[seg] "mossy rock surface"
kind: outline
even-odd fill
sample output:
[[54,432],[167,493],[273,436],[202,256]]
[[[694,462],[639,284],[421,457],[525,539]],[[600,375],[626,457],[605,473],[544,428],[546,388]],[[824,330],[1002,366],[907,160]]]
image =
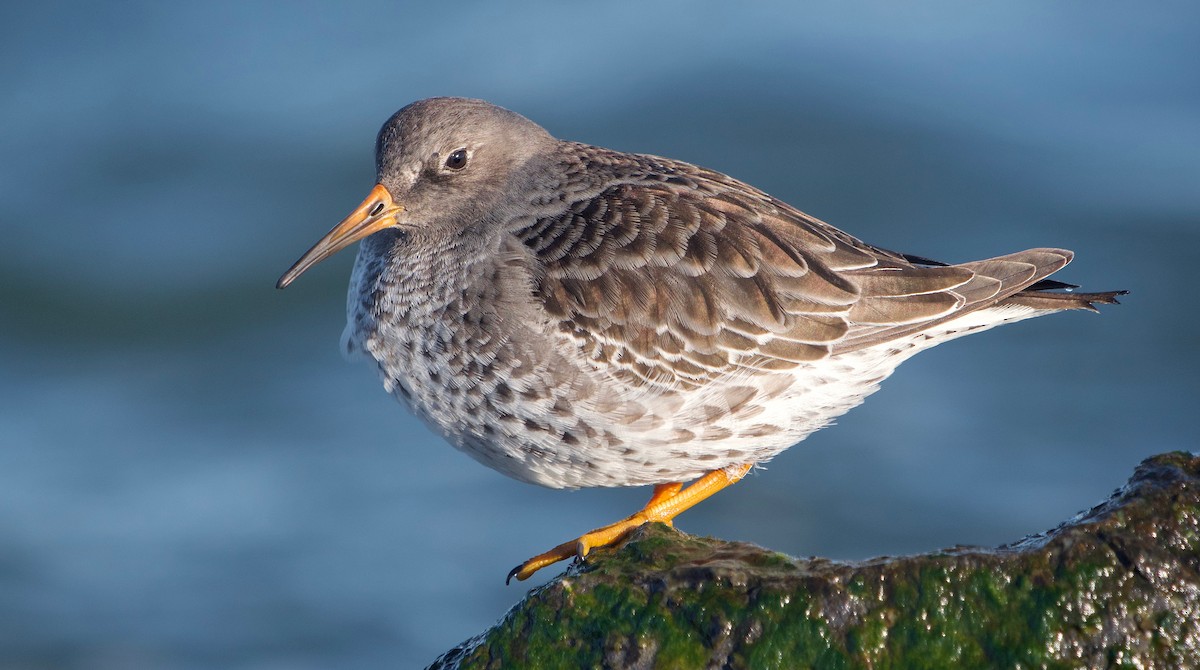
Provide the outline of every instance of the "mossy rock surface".
[[430,668],[727,668],[731,669],[808,668],[1200,668],[1200,458],[1181,452],[1149,458],[1109,500],[1047,532],[996,549],[958,548],[923,555],[848,563],[819,559],[799,560],[749,544],[689,536],[657,523],[642,528],[618,549],[600,550],[550,583],[531,592],[490,629],[441,656]]

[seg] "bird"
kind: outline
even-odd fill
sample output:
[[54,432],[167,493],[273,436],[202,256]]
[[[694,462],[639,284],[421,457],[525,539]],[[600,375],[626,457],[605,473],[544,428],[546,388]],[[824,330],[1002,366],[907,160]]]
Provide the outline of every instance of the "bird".
[[516,566],[505,581],[524,580],[542,568],[569,559],[584,560],[593,548],[618,544],[647,521],[667,523],[861,403],[904,359],[945,341],[1030,317],[1115,303],[1123,291],[1085,293],[1048,277],[1072,261],[1071,250],[1038,248],[971,262],[947,263],[872,246],[734,177],[682,161],[560,140],[526,117],[482,100],[441,96],[413,102],[391,116],[376,136],[376,184],[358,207],[307,251],[276,283],[283,289],[311,267],[355,242],[360,242],[348,289],[344,353],[374,361],[385,389],[459,449],[490,468],[522,481],[553,488],[654,486],[646,506],[621,521],[581,534]]

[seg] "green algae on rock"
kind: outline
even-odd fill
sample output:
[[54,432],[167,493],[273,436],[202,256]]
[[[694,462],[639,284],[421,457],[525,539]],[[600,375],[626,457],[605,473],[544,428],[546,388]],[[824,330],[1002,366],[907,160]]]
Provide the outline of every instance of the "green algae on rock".
[[1109,500],[1049,531],[996,549],[958,548],[923,555],[848,563],[818,559],[800,560],[748,544],[693,537],[659,524],[642,527],[619,549],[603,549],[543,587],[533,590],[491,629],[449,651],[429,667],[438,669],[521,668],[952,668],[1200,667],[1200,457],[1179,452],[1148,458]]

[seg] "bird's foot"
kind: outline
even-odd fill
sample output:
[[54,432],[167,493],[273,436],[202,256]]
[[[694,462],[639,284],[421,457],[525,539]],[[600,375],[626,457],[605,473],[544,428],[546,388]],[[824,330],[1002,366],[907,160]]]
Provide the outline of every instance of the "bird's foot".
[[[565,542],[548,551],[531,558],[513,569],[506,578],[506,585],[515,577],[519,582],[527,579],[540,569],[561,561],[573,558],[583,560],[593,548],[610,546],[619,543],[634,529],[650,521],[665,521],[661,519],[650,519],[641,511],[621,521],[590,531],[576,539]],[[665,520],[668,524],[671,520]]]
[[625,539],[631,531],[648,522],[659,522],[671,525],[675,516],[743,477],[753,464],[743,464],[709,472],[686,489],[682,489],[682,483],[673,482],[656,486],[653,495],[642,510],[619,522],[590,531],[576,539],[565,542],[548,551],[531,558],[511,570],[506,579],[506,585],[515,577],[519,582],[527,579],[540,569],[561,561],[573,558],[584,559],[593,548],[615,545]]

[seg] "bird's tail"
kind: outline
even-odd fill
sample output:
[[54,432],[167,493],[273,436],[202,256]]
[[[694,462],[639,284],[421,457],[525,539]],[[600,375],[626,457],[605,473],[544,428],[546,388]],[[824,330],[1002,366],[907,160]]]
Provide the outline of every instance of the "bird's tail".
[[[982,279],[1001,282],[999,291],[986,285],[980,288],[995,292],[989,301],[996,306],[1022,306],[1040,310],[1056,311],[1078,309],[1097,311],[1095,304],[1118,304],[1117,296],[1127,294],[1124,290],[1118,291],[1079,293],[1071,292],[1079,286],[1045,278],[1070,262],[1074,254],[1068,250],[1046,248],[1029,250],[992,259],[961,264],[976,271]],[[970,289],[973,283],[969,283],[962,288]],[[970,302],[970,291],[965,291]]]
[[[1036,284],[1009,297],[1003,304],[1019,305],[1041,310],[1066,310],[1081,309],[1097,312],[1096,304],[1119,304],[1117,296],[1128,294],[1127,290],[1081,293],[1064,292],[1052,289],[1075,288],[1071,285],[1057,286],[1050,288],[1041,288]],[[1061,282],[1050,282],[1054,284],[1061,284]]]

